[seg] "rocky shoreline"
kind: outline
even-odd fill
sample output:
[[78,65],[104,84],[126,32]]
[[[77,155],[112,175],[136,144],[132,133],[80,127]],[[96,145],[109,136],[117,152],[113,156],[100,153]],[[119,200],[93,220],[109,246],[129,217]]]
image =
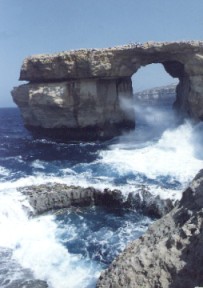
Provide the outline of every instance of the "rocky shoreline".
[[47,183],[47,184],[27,186],[28,187],[22,187],[18,189],[22,194],[26,195],[30,205],[33,209],[32,215],[38,215],[48,211],[53,210],[64,208],[69,208],[72,206],[78,206],[82,207],[89,206],[102,206],[109,207],[126,208],[139,210],[143,213],[150,216],[160,218],[171,210],[174,206],[173,200],[167,199],[162,199],[158,196],[155,196],[150,193],[145,186],[142,185],[137,192],[132,192],[128,194],[127,198],[124,198],[120,190],[116,190],[104,189],[103,191],[96,189],[92,187],[84,188],[77,186],[68,186],[64,184],[56,183]]
[[133,242],[125,249],[117,259],[113,261],[109,268],[101,274],[97,284],[97,288],[118,287],[125,287],[132,288],[136,287],[155,288],[192,288],[198,286],[203,286],[203,251],[202,247],[203,243],[203,170],[201,170],[189,186],[184,192],[181,201],[173,210],[150,226],[146,234]]
[[163,200],[158,196],[153,196],[143,185],[137,193],[129,193],[128,197],[124,198],[121,191],[105,189],[102,191],[91,187],[85,188],[56,183],[50,183],[39,185],[35,185],[19,188],[19,191],[25,195],[33,209],[33,216],[41,214],[51,210],[63,208],[69,208],[73,206],[86,206],[97,205],[122,208],[133,208],[139,210],[148,215],[161,218],[151,225],[146,233],[138,239],[129,244],[126,248],[112,263],[109,268],[102,272],[97,284],[97,288],[124,287],[133,288],[137,287],[154,288],[191,288],[203,285],[203,251],[202,247],[203,241],[203,170],[201,170],[183,193],[182,199],[174,204],[170,199]]

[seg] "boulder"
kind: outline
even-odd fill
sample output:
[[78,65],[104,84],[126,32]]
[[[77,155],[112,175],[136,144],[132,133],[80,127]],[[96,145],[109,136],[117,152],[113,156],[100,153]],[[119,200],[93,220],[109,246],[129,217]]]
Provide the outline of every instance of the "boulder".
[[151,288],[157,287],[164,288],[191,288],[197,286],[203,286],[203,219],[203,170],[201,170],[192,182],[188,188],[184,191],[183,196],[179,204],[173,210],[150,226],[147,232],[137,240],[133,242],[115,259],[107,270],[102,272],[97,284],[97,288],[106,287],[118,288],[121,287],[136,288],[140,287]]

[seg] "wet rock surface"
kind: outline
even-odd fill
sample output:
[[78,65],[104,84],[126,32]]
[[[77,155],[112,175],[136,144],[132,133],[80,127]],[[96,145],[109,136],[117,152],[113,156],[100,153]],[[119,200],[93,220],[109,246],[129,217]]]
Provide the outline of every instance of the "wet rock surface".
[[92,187],[85,188],[74,186],[68,186],[64,184],[54,183],[48,183],[46,184],[29,186],[25,187],[19,188],[19,191],[28,197],[28,201],[33,209],[35,214],[40,214],[51,210],[71,207],[72,206],[82,206],[99,205],[108,207],[114,207],[131,208],[142,211],[144,214],[157,217],[161,217],[171,210],[174,206],[173,202],[169,199],[163,200],[158,196],[154,196],[143,186],[138,189],[138,191],[129,193],[128,197],[124,198],[121,191],[117,190],[104,189],[103,191],[96,189]]
[[192,288],[198,286],[203,286],[203,251],[202,247],[203,243],[203,170],[201,170],[192,182],[188,188],[184,191],[183,196],[179,204],[173,210],[150,226],[146,234],[139,239],[131,243],[116,260],[114,260],[108,269],[102,273],[97,284],[97,288],[106,287],[127,287],[132,288],[136,287],[155,288]]

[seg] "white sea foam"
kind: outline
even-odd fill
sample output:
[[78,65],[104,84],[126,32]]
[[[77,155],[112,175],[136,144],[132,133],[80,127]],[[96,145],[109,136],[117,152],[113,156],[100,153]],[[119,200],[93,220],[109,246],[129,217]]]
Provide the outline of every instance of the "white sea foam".
[[96,279],[99,275],[98,269],[93,264],[87,264],[81,255],[76,255],[70,254],[66,248],[61,244],[57,237],[57,225],[54,220],[54,216],[49,215],[43,216],[39,218],[29,219],[24,208],[25,206],[29,207],[29,205],[24,197],[16,191],[9,191],[9,193],[1,192],[0,195],[0,247],[9,248],[13,250],[13,258],[18,261],[23,268],[28,268],[32,270],[36,278],[46,280],[51,287],[58,288],[86,287],[87,284]]
[[[60,228],[55,220],[55,216],[51,215],[46,215],[36,218],[30,219],[26,213],[27,209],[31,209],[25,197],[14,189],[11,189],[6,192],[1,191],[0,196],[0,248],[12,249],[13,253],[13,259],[19,263],[23,268],[27,268],[31,270],[36,278],[47,281],[49,287],[56,288],[63,288],[94,287],[101,271],[101,266],[93,260],[90,261],[87,254],[86,260],[81,254],[72,254],[64,247],[60,238],[62,234],[67,235],[64,242],[74,240],[80,237],[80,231],[70,223]],[[105,254],[106,245],[111,242],[112,247],[123,249],[127,241],[132,240],[132,231],[139,234],[145,231],[147,226],[151,220],[147,218],[142,218],[137,226],[127,221],[116,233],[104,227],[97,231],[93,232],[88,237],[87,241],[97,241],[98,236],[100,239],[100,245],[103,246],[102,250]],[[19,269],[17,266],[16,274],[12,274],[13,280],[18,278],[19,274]],[[79,227],[85,231],[88,229],[85,222]],[[85,220],[81,217],[81,221]]]
[[45,163],[44,162],[39,160],[36,160],[32,162],[31,166],[34,168],[39,169],[43,169],[41,170],[45,169]]
[[188,183],[203,166],[203,160],[198,158],[196,147],[201,143],[195,143],[194,138],[194,129],[191,123],[187,122],[175,129],[169,129],[165,131],[159,141],[148,146],[133,150],[123,149],[122,142],[121,144],[113,145],[110,150],[101,152],[101,162],[107,164],[114,169],[117,170],[120,175],[124,175],[132,172],[135,174],[140,173],[151,179],[155,179],[160,176],[170,176],[172,181],[178,181],[184,185],[187,185]]
[[[23,177],[15,181],[2,182],[0,189],[12,189],[24,186],[41,184],[49,182],[53,183],[56,182],[71,185],[78,185],[84,187],[92,186],[99,189],[109,188],[113,189],[117,188],[122,190],[124,194],[135,190],[139,183],[144,184],[142,175],[152,179],[169,176],[171,185],[174,181],[179,181],[182,185],[179,190],[170,188],[166,188],[151,184],[150,188],[151,192],[164,198],[170,197],[175,198],[180,198],[182,190],[203,166],[202,148],[202,138],[197,128],[188,122],[174,129],[169,129],[164,132],[159,140],[155,142],[149,142],[147,146],[142,145],[134,147],[132,137],[127,145],[126,141],[110,146],[109,150],[100,151],[99,159],[89,164],[79,164],[71,168],[62,166],[58,168],[59,174],[51,173],[47,173],[44,167],[46,163],[37,160],[32,163],[36,169],[33,175]],[[126,177],[126,183],[123,184],[113,181],[120,177]],[[136,175],[135,179],[131,178],[127,179],[129,174]],[[95,173],[95,169],[100,165],[98,173]],[[4,171],[4,173],[9,173],[9,171]]]
[[[47,215],[36,218],[29,219],[27,212],[32,209],[24,196],[10,185],[9,189],[5,183],[1,183],[0,192],[0,247],[13,250],[13,259],[19,263],[23,268],[27,268],[31,270],[36,278],[47,281],[49,287],[58,288],[63,288],[94,287],[101,270],[100,264],[82,257],[82,255],[70,254],[67,249],[63,245],[60,239],[61,234],[68,233],[68,240],[72,240],[80,237],[80,232],[74,227],[64,226],[64,228],[59,228],[55,220],[55,216],[51,215]],[[118,230],[118,235],[114,235],[107,230],[104,235],[102,230],[95,234],[94,237],[99,233],[103,236],[103,241],[104,247],[109,240],[114,241],[118,245],[117,237],[119,240],[120,249],[124,248],[126,241],[131,235],[130,231],[133,229],[138,232],[143,230],[142,226],[134,227],[127,226]],[[45,181],[44,177],[38,178],[32,176],[15,181],[13,185],[18,187],[33,183],[36,184]],[[13,280],[18,278],[19,271],[17,270],[13,276]],[[145,220],[147,224],[151,220]],[[85,222],[82,228],[85,229]],[[93,240],[90,234],[91,241]],[[145,223],[144,219],[143,224]]]
[[10,172],[9,170],[1,166],[0,167],[0,177],[8,176]]
[[48,174],[44,171],[40,169],[32,175],[22,177],[16,180],[10,181],[5,181],[0,183],[0,192],[5,191],[9,189],[14,189],[26,186],[37,185],[48,183],[59,183],[69,185],[80,186],[85,188],[91,186],[102,190],[107,187],[113,189],[117,187],[116,185],[111,183],[113,177],[94,176],[91,170],[86,171],[82,171],[79,173],[77,173],[71,169],[67,168],[61,168],[62,176],[57,176],[53,173]]
[[[142,174],[150,179],[156,179],[159,177],[165,177],[169,176],[171,185],[174,181],[179,181],[182,185],[179,190],[169,187],[168,189],[155,185],[149,187],[152,193],[161,195],[164,198],[170,197],[175,198],[180,198],[182,190],[203,166],[203,158],[201,154],[202,141],[198,129],[188,122],[174,129],[169,129],[164,132],[159,140],[155,142],[149,142],[147,146],[142,145],[134,147],[132,137],[127,145],[126,141],[110,146],[110,150],[104,150],[100,152],[99,159],[89,164],[78,164],[72,168],[66,167],[58,167],[60,172],[58,176],[54,173],[48,173],[43,168],[46,163],[39,161],[32,162],[37,169],[32,176],[26,176],[14,181],[5,182],[1,183],[1,189],[15,188],[24,186],[41,184],[49,182],[53,183],[56,182],[71,185],[78,185],[84,187],[92,186],[99,189],[103,189],[107,187],[111,189],[121,189],[124,194],[135,190],[139,183],[144,184]],[[120,177],[126,177],[126,184],[119,183],[113,181]],[[137,177],[127,179],[129,174],[135,175]],[[99,166],[99,172],[95,174],[95,168]]]
[[[201,125],[193,127],[192,123],[188,122],[174,129],[169,129],[164,132],[159,140],[148,141],[146,145],[142,140],[147,139],[140,134],[141,143],[136,141],[136,132],[120,138],[120,143],[110,146],[108,150],[101,151],[98,160],[91,163],[79,163],[73,167],[55,166],[57,173],[46,172],[46,168],[50,163],[36,159],[30,165],[34,171],[31,176],[25,176],[13,181],[4,181],[4,176],[9,176],[10,170],[0,166],[0,175],[3,176],[0,185],[0,247],[8,248],[13,250],[13,258],[19,262],[24,268],[29,268],[34,272],[35,277],[47,281],[50,287],[59,288],[90,287],[90,282],[95,283],[99,273],[98,264],[85,260],[80,254],[76,255],[70,253],[63,245],[60,236],[63,232],[57,225],[54,216],[48,215],[33,219],[29,219],[26,211],[31,209],[24,196],[17,192],[16,188],[31,185],[37,185],[49,182],[64,183],[68,185],[78,185],[84,187],[91,186],[102,189],[107,187],[111,189],[117,188],[122,190],[124,195],[129,192],[137,190],[135,185],[144,184],[143,175],[150,179],[156,180],[160,177],[170,177],[170,184],[177,181],[182,183],[182,189],[164,188],[157,184],[150,184],[148,188],[151,192],[164,198],[170,197],[176,199],[181,197],[181,191],[203,166]],[[102,229],[97,233],[103,233],[105,246],[107,238],[116,240],[118,236],[122,248],[126,244],[120,240],[125,238],[125,234],[129,236],[133,228],[127,225],[125,229],[121,228],[118,235],[113,235],[113,231],[107,231],[105,235]],[[69,234],[69,240],[79,237],[79,232],[73,227],[66,226],[66,230]],[[161,124],[164,120],[162,114],[158,114],[155,124],[163,128]],[[144,119],[149,124],[154,116],[151,109]],[[116,184],[115,180],[127,176],[123,184]],[[97,167],[99,171],[96,174]]]

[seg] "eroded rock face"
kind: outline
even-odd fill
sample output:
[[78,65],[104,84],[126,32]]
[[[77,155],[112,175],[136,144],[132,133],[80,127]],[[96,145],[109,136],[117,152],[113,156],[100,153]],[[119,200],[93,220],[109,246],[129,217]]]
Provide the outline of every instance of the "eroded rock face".
[[12,93],[14,100],[20,108],[26,127],[34,133],[38,135],[47,136],[58,138],[63,138],[69,140],[86,140],[109,139],[121,134],[122,130],[127,130],[134,129],[135,125],[134,120],[134,111],[130,107],[126,110],[122,109],[119,98],[125,99],[127,101],[132,97],[132,88],[131,79],[124,79],[120,80],[112,79],[108,80],[104,79],[81,79],[81,80],[46,83],[33,83],[21,85],[13,90]]
[[183,194],[180,204],[176,207],[168,214],[159,220],[152,224],[147,233],[139,239],[130,244],[116,260],[112,262],[109,268],[101,274],[100,278],[97,284],[97,288],[106,287],[120,287],[137,288],[141,287],[150,288],[189,288],[197,286],[203,286],[203,266],[202,264],[203,258],[203,171],[202,169]]
[[77,206],[81,207],[94,205],[99,206],[123,208],[127,208],[139,210],[143,213],[151,216],[160,217],[164,215],[170,211],[174,206],[173,202],[169,199],[162,199],[158,196],[153,196],[144,186],[139,188],[135,193],[130,192],[126,200],[123,196],[121,190],[116,190],[104,189],[104,191],[99,190],[92,187],[85,188],[77,186],[68,186],[64,184],[56,183],[46,183],[48,184],[35,185],[24,187],[19,188],[19,191],[25,195],[34,211],[34,214],[40,214],[52,210],[64,208],[68,208],[72,206]]
[[142,44],[134,44],[118,47],[102,49],[86,49],[75,51],[70,51],[49,55],[38,55],[26,58],[23,63],[20,75],[20,80],[26,80],[30,83],[12,89],[12,95],[15,103],[19,106],[26,125],[31,131],[46,133],[52,136],[58,133],[68,139],[106,139],[118,135],[124,130],[134,129],[135,123],[135,116],[131,105],[121,105],[132,99],[132,88],[131,77],[141,67],[153,63],[161,63],[170,75],[179,79],[179,84],[177,88],[177,99],[175,105],[176,109],[182,113],[198,120],[203,118],[203,51],[203,42],[193,41],[189,42],[167,42],[163,43],[149,42]]

